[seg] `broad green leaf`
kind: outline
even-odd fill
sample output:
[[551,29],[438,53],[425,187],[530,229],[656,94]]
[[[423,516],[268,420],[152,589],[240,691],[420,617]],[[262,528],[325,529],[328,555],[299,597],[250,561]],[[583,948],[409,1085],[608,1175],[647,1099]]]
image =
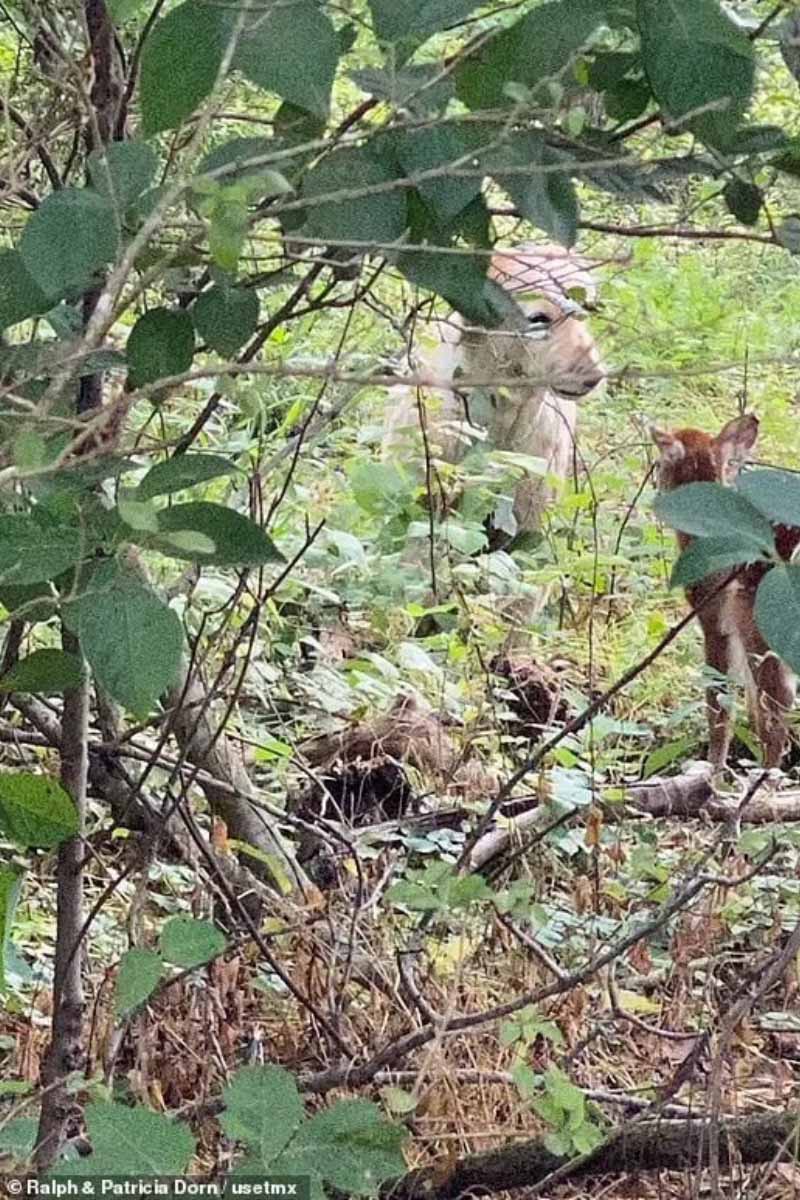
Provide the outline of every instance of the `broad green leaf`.
[[342,1192],[362,1195],[375,1194],[383,1181],[403,1174],[405,1168],[402,1145],[407,1135],[404,1127],[387,1122],[375,1104],[365,1100],[344,1100],[316,1114],[301,1127],[291,1148],[298,1153],[308,1155],[318,1173],[331,1185]]
[[149,499],[178,492],[215,478],[233,473],[236,469],[235,464],[219,455],[200,453],[188,453],[180,455],[176,455],[162,462],[156,463],[145,475],[139,485],[137,491],[140,499]]
[[399,1115],[407,1115],[416,1109],[419,1099],[404,1089],[397,1087],[386,1087],[381,1089],[381,1094],[387,1107],[390,1111]]
[[[316,202],[308,208],[303,233],[307,236],[322,240],[372,242],[393,242],[402,235],[406,226],[407,208],[404,190],[398,187],[359,196],[361,190],[388,184],[395,178],[392,171],[362,148],[349,147],[335,152],[314,167],[305,178],[302,190],[303,199]],[[342,191],[352,194],[320,203],[321,198]]]
[[17,250],[4,249],[0,251],[0,329],[4,329],[30,317],[47,312],[53,305],[52,294],[48,295],[40,287],[29,272],[22,256]]
[[604,95],[604,101],[606,112],[611,119],[618,122],[626,122],[636,119],[646,110],[652,99],[652,93],[647,79],[622,79],[607,90]]
[[41,649],[33,652],[21,660],[0,678],[0,692],[9,692],[14,691],[48,695],[60,693],[79,686],[83,677],[81,662],[76,655],[55,649]]
[[[216,177],[222,184],[228,184],[258,173],[264,169],[264,160],[281,146],[272,139],[264,137],[238,137],[216,147],[202,160],[197,174],[202,177],[218,171],[222,172]],[[257,165],[245,166],[248,160],[263,160]]]
[[0,1153],[6,1154],[19,1161],[24,1161],[31,1157],[36,1144],[38,1129],[38,1119],[33,1117],[18,1117],[4,1123],[0,1131]]
[[110,202],[120,219],[129,206],[151,187],[158,167],[158,158],[153,148],[143,141],[113,142],[100,150],[93,151],[88,160],[88,169],[94,189]]
[[187,1126],[140,1106],[134,1107],[112,1102],[93,1102],[86,1107],[87,1131],[94,1152],[87,1157],[62,1163],[50,1173],[55,1176],[154,1176],[159,1175],[184,1176],[195,1152],[195,1141]]
[[55,578],[77,562],[91,547],[83,544],[82,533],[78,527],[55,522],[45,513],[37,511],[34,515],[12,514],[0,516],[0,584],[35,584]]
[[391,43],[409,39],[419,43],[422,38],[460,22],[479,6],[479,0],[368,0],[370,11],[375,32],[379,40],[386,43]]
[[361,509],[373,515],[379,515],[387,510],[405,506],[412,500],[416,487],[414,479],[393,463],[373,462],[356,462],[349,468],[348,473],[353,497]]
[[114,260],[118,251],[119,239],[114,209],[105,198],[88,189],[64,188],[49,195],[27,222],[18,248],[29,274],[41,290],[55,299],[68,292],[84,290],[99,269]]
[[258,296],[254,289],[232,288],[215,285],[197,298],[190,311],[197,332],[207,345],[228,359],[248,341],[255,331],[258,324],[259,310]]
[[800,525],[800,474],[774,469],[751,469],[740,474],[737,480],[737,489],[756,508],[771,521],[789,525]]
[[276,1066],[246,1067],[239,1070],[222,1094],[226,1109],[220,1117],[221,1127],[230,1138],[243,1142],[256,1153],[262,1167],[268,1167],[295,1135],[304,1121],[305,1115],[303,1103],[294,1080],[285,1070]]
[[657,774],[674,763],[682,760],[693,751],[697,743],[697,738],[688,736],[670,742],[657,748],[646,758],[642,770],[642,778],[646,780],[652,776]]
[[162,541],[166,552],[174,554],[177,552],[193,561],[205,555],[210,555],[214,553],[215,547],[214,541],[205,535],[194,531],[175,531],[167,536],[162,536]]
[[144,44],[141,62],[140,88],[144,134],[148,136],[177,126],[194,112],[210,93],[216,81],[225,48],[225,7],[210,0],[185,0],[156,24]]
[[223,934],[210,922],[178,915],[172,918],[164,925],[159,938],[159,949],[164,960],[182,968],[190,968],[201,965],[222,953],[226,946],[226,940]]
[[126,490],[120,492],[117,503],[117,511],[122,521],[132,529],[140,533],[146,532],[153,533],[158,531],[158,512],[150,500],[138,498],[136,491]]
[[715,572],[728,570],[736,566],[752,562],[764,556],[750,540],[731,535],[715,537],[697,537],[682,552],[673,569],[670,582],[672,586],[689,587]]
[[158,955],[149,949],[139,948],[131,948],[122,957],[116,979],[114,998],[114,1008],[117,1018],[125,1018],[132,1013],[150,997],[163,975],[163,964]]
[[160,379],[184,373],[191,367],[195,346],[194,329],[188,313],[159,307],[150,310],[139,319],[128,337],[126,348],[130,383],[135,388],[143,387]]
[[559,77],[580,49],[588,44],[601,26],[616,23],[615,10],[625,9],[611,0],[554,0],[539,6],[508,28],[478,46],[455,71],[458,96],[472,109],[481,109],[509,106],[513,101],[505,88],[512,82],[531,90],[532,97],[549,98],[540,86],[548,80]]
[[131,18],[140,9],[144,7],[145,0],[106,0],[106,5],[111,16],[116,24],[122,24]]
[[176,613],[160,600],[138,575],[114,561],[102,564],[92,575],[86,592],[70,605],[70,612],[76,624],[83,651],[99,682],[113,698],[140,718],[146,716],[160,697],[175,681],[179,672],[184,643],[183,629]]
[[723,195],[728,211],[745,225],[753,225],[757,223],[763,202],[763,193],[759,187],[747,181],[737,178],[733,178],[724,186]]
[[773,568],[763,577],[756,594],[755,613],[756,625],[772,649],[796,672],[800,673],[800,566],[780,565]]
[[51,585],[44,583],[27,585],[0,585],[0,601],[9,613],[18,613],[30,622],[46,620],[53,615],[57,602]]
[[698,536],[731,538],[750,545],[756,552],[769,554],[774,552],[774,538],[771,524],[742,494],[714,483],[698,482],[687,484],[658,496],[654,505],[657,516],[673,528]]
[[523,216],[564,246],[572,247],[577,233],[578,204],[574,186],[569,174],[569,167],[559,168],[562,159],[557,153],[549,149],[542,136],[536,133],[524,133],[513,137],[500,149],[482,158],[484,167],[507,193]]
[[744,31],[723,12],[718,0],[637,0],[636,9],[644,68],[654,95],[668,120],[678,123],[680,128],[694,132],[711,145],[724,146],[730,143],[744,113],[752,92],[754,76],[754,55],[752,43]]
[[26,848],[33,847],[52,848],[76,834],[79,828],[78,814],[73,800],[63,787],[51,777],[26,772],[0,773],[0,827],[11,840]]
[[5,864],[0,867],[0,993],[6,990],[6,975],[9,967],[10,937],[24,873],[21,867],[14,864]]
[[159,513],[159,523],[162,534],[178,531],[199,533],[210,539],[214,546],[213,553],[184,554],[176,547],[162,546],[165,552],[181,557],[190,557],[193,561],[221,566],[251,567],[285,560],[266,533],[253,521],[232,509],[209,502],[192,502],[173,506]]
[[350,77],[362,91],[388,102],[397,107],[406,108],[414,115],[424,115],[441,112],[455,93],[454,82],[450,74],[443,76],[439,63],[411,64],[399,70],[374,68],[366,68],[350,71]]
[[247,236],[250,225],[250,210],[248,197],[239,190],[237,185],[219,189],[204,214],[209,218],[208,235],[209,251],[216,265],[226,272],[235,273]]
[[397,266],[404,276],[411,282],[438,294],[469,320],[480,326],[493,328],[521,313],[513,298],[498,284],[486,277],[486,260],[463,253],[437,253],[433,248],[428,251],[406,251],[397,256]]
[[337,33],[324,8],[311,0],[293,0],[292,4],[275,5],[266,12],[256,4],[246,20],[235,51],[234,64],[251,82],[309,112],[325,118],[328,112],[331,91],[340,52]]
[[450,164],[458,163],[461,170],[474,169],[474,156],[479,144],[496,136],[496,128],[482,136],[480,128],[465,126],[453,126],[441,125],[415,131],[405,131],[393,139],[393,148],[409,178],[437,168],[446,170],[441,176],[422,180],[417,185],[418,191],[443,225],[449,224],[481,191],[482,177],[476,172],[473,177],[451,176],[445,172]]

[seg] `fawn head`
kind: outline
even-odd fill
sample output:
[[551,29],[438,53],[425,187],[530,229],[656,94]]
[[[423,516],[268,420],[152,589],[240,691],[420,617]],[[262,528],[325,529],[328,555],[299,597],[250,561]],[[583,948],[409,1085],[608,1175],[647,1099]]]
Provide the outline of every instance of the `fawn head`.
[[694,429],[666,431],[651,427],[651,435],[660,453],[658,465],[658,485],[661,490],[670,490],[690,482],[715,482],[723,484],[731,483],[757,440],[759,425],[758,419],[752,414],[746,414],[730,420],[716,436]]

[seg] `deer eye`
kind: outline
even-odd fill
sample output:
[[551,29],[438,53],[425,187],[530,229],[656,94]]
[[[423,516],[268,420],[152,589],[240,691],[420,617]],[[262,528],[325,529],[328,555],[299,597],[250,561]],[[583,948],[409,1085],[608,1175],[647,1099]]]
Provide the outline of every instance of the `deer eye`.
[[535,312],[528,315],[527,320],[528,326],[531,331],[540,334],[544,334],[549,330],[552,325],[552,318],[543,312]]

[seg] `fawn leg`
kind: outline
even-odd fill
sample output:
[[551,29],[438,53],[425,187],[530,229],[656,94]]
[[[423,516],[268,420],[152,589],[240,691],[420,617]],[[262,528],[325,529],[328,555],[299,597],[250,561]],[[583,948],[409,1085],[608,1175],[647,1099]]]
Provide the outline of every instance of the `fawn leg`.
[[[732,733],[732,721],[729,709],[721,700],[721,689],[716,686],[709,686],[706,691],[706,700],[709,736],[708,758],[715,769],[721,769],[726,764]],[[730,667],[730,636],[721,631],[718,621],[712,620],[703,625],[706,664],[721,674],[727,674]]]
[[787,746],[789,736],[787,715],[794,702],[796,693],[796,680],[793,672],[772,652],[764,645],[758,661],[753,665],[753,678],[755,691],[752,716],[761,742],[764,758],[764,766],[768,769],[779,767]]

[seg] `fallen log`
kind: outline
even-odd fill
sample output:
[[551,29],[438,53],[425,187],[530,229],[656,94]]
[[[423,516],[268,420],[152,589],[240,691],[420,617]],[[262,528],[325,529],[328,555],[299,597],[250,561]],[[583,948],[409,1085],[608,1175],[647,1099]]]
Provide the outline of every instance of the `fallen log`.
[[[502,1191],[534,1187],[558,1170],[559,1182],[611,1174],[635,1177],[637,1173],[701,1171],[709,1165],[709,1120],[703,1117],[695,1120],[666,1120],[630,1124],[602,1144],[597,1150],[577,1160],[570,1169],[569,1160],[549,1153],[541,1138],[415,1170],[383,1188],[382,1194],[395,1200],[454,1200],[465,1195],[493,1195]],[[724,1119],[720,1122],[719,1159],[721,1168],[793,1159],[797,1153],[800,1113],[793,1111]]]

